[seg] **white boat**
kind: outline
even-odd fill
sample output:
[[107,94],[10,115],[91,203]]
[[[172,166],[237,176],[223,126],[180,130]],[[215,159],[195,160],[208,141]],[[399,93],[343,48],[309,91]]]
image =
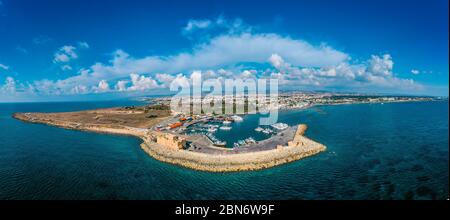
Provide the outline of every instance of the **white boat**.
[[253,144],[257,142],[251,137],[248,137],[250,138],[245,139],[246,144]]
[[271,129],[264,129],[262,132],[266,134],[269,134],[273,132]]
[[243,118],[239,116],[235,115],[231,116],[231,118],[236,122],[242,122],[243,120]]
[[224,147],[226,146],[226,142],[224,141],[218,141],[214,143],[215,146]]
[[258,127],[254,129],[256,130],[254,131],[261,132],[264,130],[264,129],[260,127]]
[[231,130],[232,128],[228,126],[223,126],[219,128],[222,130]]
[[226,120],[222,122],[224,123],[222,124],[231,124],[233,122]]
[[213,133],[217,131],[217,128],[214,128],[212,127],[207,130],[207,131],[211,133]]
[[272,126],[272,127],[278,130],[283,130],[288,128],[289,126],[287,124],[283,123],[277,123],[270,126]]

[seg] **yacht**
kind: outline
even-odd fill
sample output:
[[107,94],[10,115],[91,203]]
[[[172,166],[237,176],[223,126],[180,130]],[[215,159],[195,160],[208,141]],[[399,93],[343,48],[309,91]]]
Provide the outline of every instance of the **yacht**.
[[243,118],[237,115],[234,115],[230,117],[236,122],[242,122],[243,120]]
[[264,130],[264,129],[260,127],[258,127],[254,129],[256,130],[254,131],[261,132]]
[[262,132],[266,134],[271,134],[273,131],[272,130],[267,128],[266,130],[265,128]]

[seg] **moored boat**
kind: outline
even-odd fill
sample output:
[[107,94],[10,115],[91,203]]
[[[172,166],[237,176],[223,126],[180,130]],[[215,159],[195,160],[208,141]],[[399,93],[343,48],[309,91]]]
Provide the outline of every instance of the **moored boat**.
[[277,123],[270,126],[272,126],[272,127],[278,130],[283,130],[288,128],[289,126],[287,124],[283,123]]
[[233,128],[228,126],[227,126],[223,126],[219,128],[222,130],[230,130]]
[[230,117],[236,122],[240,122],[243,121],[243,118],[237,115],[234,115]]
[[264,129],[260,127],[258,127],[254,129],[256,130],[254,131],[261,132],[264,130]]

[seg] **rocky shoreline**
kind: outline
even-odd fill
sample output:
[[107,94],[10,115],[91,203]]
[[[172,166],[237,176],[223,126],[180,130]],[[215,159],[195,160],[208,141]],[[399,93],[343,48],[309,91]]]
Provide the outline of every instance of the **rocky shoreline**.
[[106,133],[135,136],[143,140],[141,147],[147,154],[160,161],[196,170],[212,172],[231,172],[257,170],[268,168],[291,162],[320,153],[326,150],[325,146],[303,136],[306,129],[306,125],[299,125],[297,131],[291,144],[284,146],[279,146],[270,150],[230,154],[212,154],[188,151],[189,150],[178,150],[168,149],[163,146],[157,144],[150,139],[148,134],[149,130],[121,125],[89,124],[65,121],[61,121],[40,117],[38,115],[46,113],[15,113],[12,117],[27,122],[40,123],[63,128],[101,133]]

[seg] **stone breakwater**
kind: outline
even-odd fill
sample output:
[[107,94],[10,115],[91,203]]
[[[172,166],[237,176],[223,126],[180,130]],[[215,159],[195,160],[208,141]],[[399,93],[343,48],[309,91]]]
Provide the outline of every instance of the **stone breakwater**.
[[300,137],[304,143],[303,146],[284,146],[280,148],[269,150],[243,153],[233,154],[208,154],[183,150],[174,151],[168,150],[163,147],[148,141],[141,144],[141,148],[150,155],[158,160],[197,170],[213,172],[231,172],[256,170],[268,168],[295,161],[306,157],[314,155],[326,150],[325,146],[319,143],[313,141],[305,137]]
[[303,136],[306,129],[306,125],[299,125],[293,139],[285,146],[281,145],[277,146],[273,149],[260,151],[230,154],[232,153],[214,154],[170,149],[158,144],[151,140],[149,133],[147,129],[136,128],[119,125],[110,125],[84,124],[40,118],[35,115],[28,113],[16,113],[13,117],[23,121],[35,123],[41,123],[64,128],[71,129],[104,133],[130,135],[138,137],[144,140],[140,147],[148,154],[158,160],[169,163],[201,171],[218,172],[231,172],[257,170],[268,168],[295,161],[310,156],[317,154],[326,150],[325,146],[308,138]]

